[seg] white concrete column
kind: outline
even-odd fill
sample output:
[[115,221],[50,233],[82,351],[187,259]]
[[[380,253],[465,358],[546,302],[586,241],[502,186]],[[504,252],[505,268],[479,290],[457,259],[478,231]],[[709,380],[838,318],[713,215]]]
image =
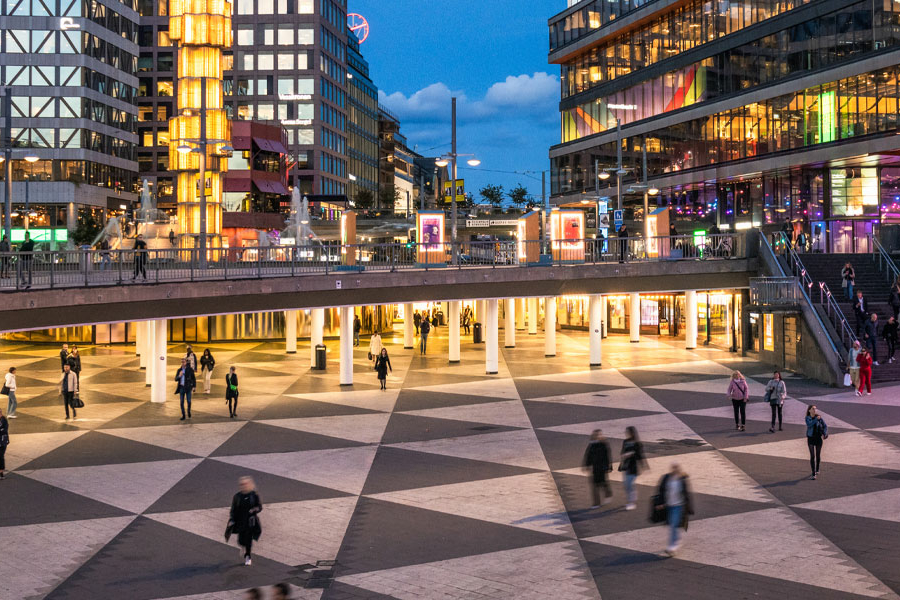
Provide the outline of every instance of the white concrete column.
[[323,343],[324,335],[324,309],[318,308],[310,310],[310,347],[311,359],[310,368],[315,367],[316,357],[316,346]]
[[353,385],[353,307],[346,306],[340,308],[340,372],[339,376],[340,386]]
[[545,357],[556,357],[556,332],[557,310],[557,299],[554,297],[547,297],[545,300],[545,307],[544,311],[545,315]]
[[602,329],[602,333],[604,339],[608,337],[609,319],[609,297],[610,296],[606,295],[601,296],[602,300],[602,322],[603,320]]
[[147,323],[143,321],[135,322],[135,329],[136,353],[140,359],[140,369],[146,369],[147,366],[150,349],[148,345],[148,330]]
[[475,304],[475,321],[481,323],[484,327],[486,324],[486,300],[477,300]]
[[414,307],[413,303],[405,303],[404,308],[404,349],[412,349],[414,345],[415,328],[414,323]]
[[516,300],[508,297],[505,301],[505,347],[510,348],[515,347],[515,341],[516,319],[517,314],[516,309]]
[[685,292],[685,312],[686,310],[685,321],[686,328],[685,335],[686,349],[694,349],[697,347],[698,327],[698,319],[697,292],[694,290],[689,290]]
[[499,338],[498,299],[490,299],[485,302],[486,306],[485,332],[486,350],[485,357],[487,374],[496,374],[499,370]]
[[528,335],[537,335],[538,313],[538,300],[536,297],[526,299],[527,309],[527,313]]
[[286,354],[295,354],[297,350],[297,329],[298,311],[294,310],[284,311],[285,323],[286,349]]
[[448,313],[449,342],[448,357],[450,363],[460,363],[460,301],[449,301],[447,315]]
[[518,330],[526,330],[526,323],[525,298],[517,298],[515,301],[515,328]]
[[589,352],[590,366],[600,366],[602,363],[602,331],[603,309],[604,304],[602,295],[589,295]]
[[630,330],[630,341],[637,344],[640,340],[640,293],[630,293],[630,316],[629,320]]
[[153,331],[152,337],[154,350],[151,356],[153,362],[152,371],[151,400],[155,403],[165,403],[168,395],[167,367],[167,340],[168,328],[166,319],[159,319],[148,323],[148,327],[152,327]]
[[[142,326],[140,321],[134,322],[135,340],[135,355],[139,357],[142,353],[142,349],[141,345],[143,340],[142,339],[142,332],[141,330]],[[141,364],[141,368],[143,368],[145,364]]]
[[143,349],[141,357],[141,363],[145,370],[145,386],[150,387],[153,382],[153,371],[157,357],[154,356],[155,348],[155,321],[142,321],[143,335]]

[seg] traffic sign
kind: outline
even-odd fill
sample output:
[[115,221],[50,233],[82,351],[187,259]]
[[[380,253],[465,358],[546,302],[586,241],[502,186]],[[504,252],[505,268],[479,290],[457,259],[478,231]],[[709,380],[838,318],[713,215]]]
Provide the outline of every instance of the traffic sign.
[[617,232],[622,225],[624,220],[623,210],[614,210],[614,227]]

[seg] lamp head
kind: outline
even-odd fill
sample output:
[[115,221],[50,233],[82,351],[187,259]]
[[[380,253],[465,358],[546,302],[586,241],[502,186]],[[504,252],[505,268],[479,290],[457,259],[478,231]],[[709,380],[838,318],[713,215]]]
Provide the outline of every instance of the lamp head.
[[606,180],[610,178],[610,174],[606,171],[603,171],[599,173],[598,178],[602,180]]
[[467,161],[467,165],[474,167],[478,166],[482,163],[481,162],[480,160],[476,158],[472,158]]
[[29,163],[34,163],[38,161],[40,157],[33,155],[28,155],[24,157],[24,160]]
[[656,196],[659,192],[659,189],[654,187],[650,187],[648,191],[648,194],[652,196]]
[[180,144],[176,149],[179,153],[184,154],[190,153],[192,149],[190,145],[184,144]]
[[435,160],[435,165],[439,167],[446,167],[449,163],[450,162],[446,159],[442,158]]

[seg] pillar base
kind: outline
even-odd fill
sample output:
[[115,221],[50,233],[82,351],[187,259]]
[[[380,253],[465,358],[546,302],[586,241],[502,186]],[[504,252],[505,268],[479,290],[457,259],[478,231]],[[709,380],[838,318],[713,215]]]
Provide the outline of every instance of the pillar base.
[[686,347],[686,350],[691,350],[696,349],[696,346],[691,346],[693,347]]
[[630,343],[639,343],[639,340],[630,340]]
[[514,348],[517,346],[513,345],[508,345],[504,346],[504,348]]
[[556,355],[554,354],[545,354],[545,358],[556,357]]
[[450,360],[449,363],[452,364],[458,364],[462,361],[458,360]]
[[486,374],[490,375],[494,374],[498,374],[498,371],[486,371]]
[[296,351],[286,351],[286,354],[296,354]]
[[354,385],[351,383],[340,383],[342,384],[338,384],[342,387],[351,387]]
[[592,363],[588,366],[593,367],[597,367],[602,366],[602,363]]
[[414,346],[404,346],[404,349],[414,349]]
[[527,335],[537,335],[536,331],[535,333],[528,332],[530,333]]

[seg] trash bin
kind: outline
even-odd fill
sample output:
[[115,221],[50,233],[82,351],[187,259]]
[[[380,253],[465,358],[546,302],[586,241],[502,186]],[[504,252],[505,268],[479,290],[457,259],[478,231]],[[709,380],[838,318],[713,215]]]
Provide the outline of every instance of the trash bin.
[[91,246],[89,245],[82,245],[81,247],[82,253],[80,262],[81,262],[80,268],[83,273],[90,272],[93,267],[92,261]]
[[326,370],[326,346],[323,344],[317,344],[316,347],[316,354],[315,369],[320,370]]
[[473,343],[479,344],[483,342],[482,331],[482,323],[476,322],[473,327]]
[[438,311],[436,314],[440,326],[445,326],[446,324],[445,319],[445,315],[442,311]]

